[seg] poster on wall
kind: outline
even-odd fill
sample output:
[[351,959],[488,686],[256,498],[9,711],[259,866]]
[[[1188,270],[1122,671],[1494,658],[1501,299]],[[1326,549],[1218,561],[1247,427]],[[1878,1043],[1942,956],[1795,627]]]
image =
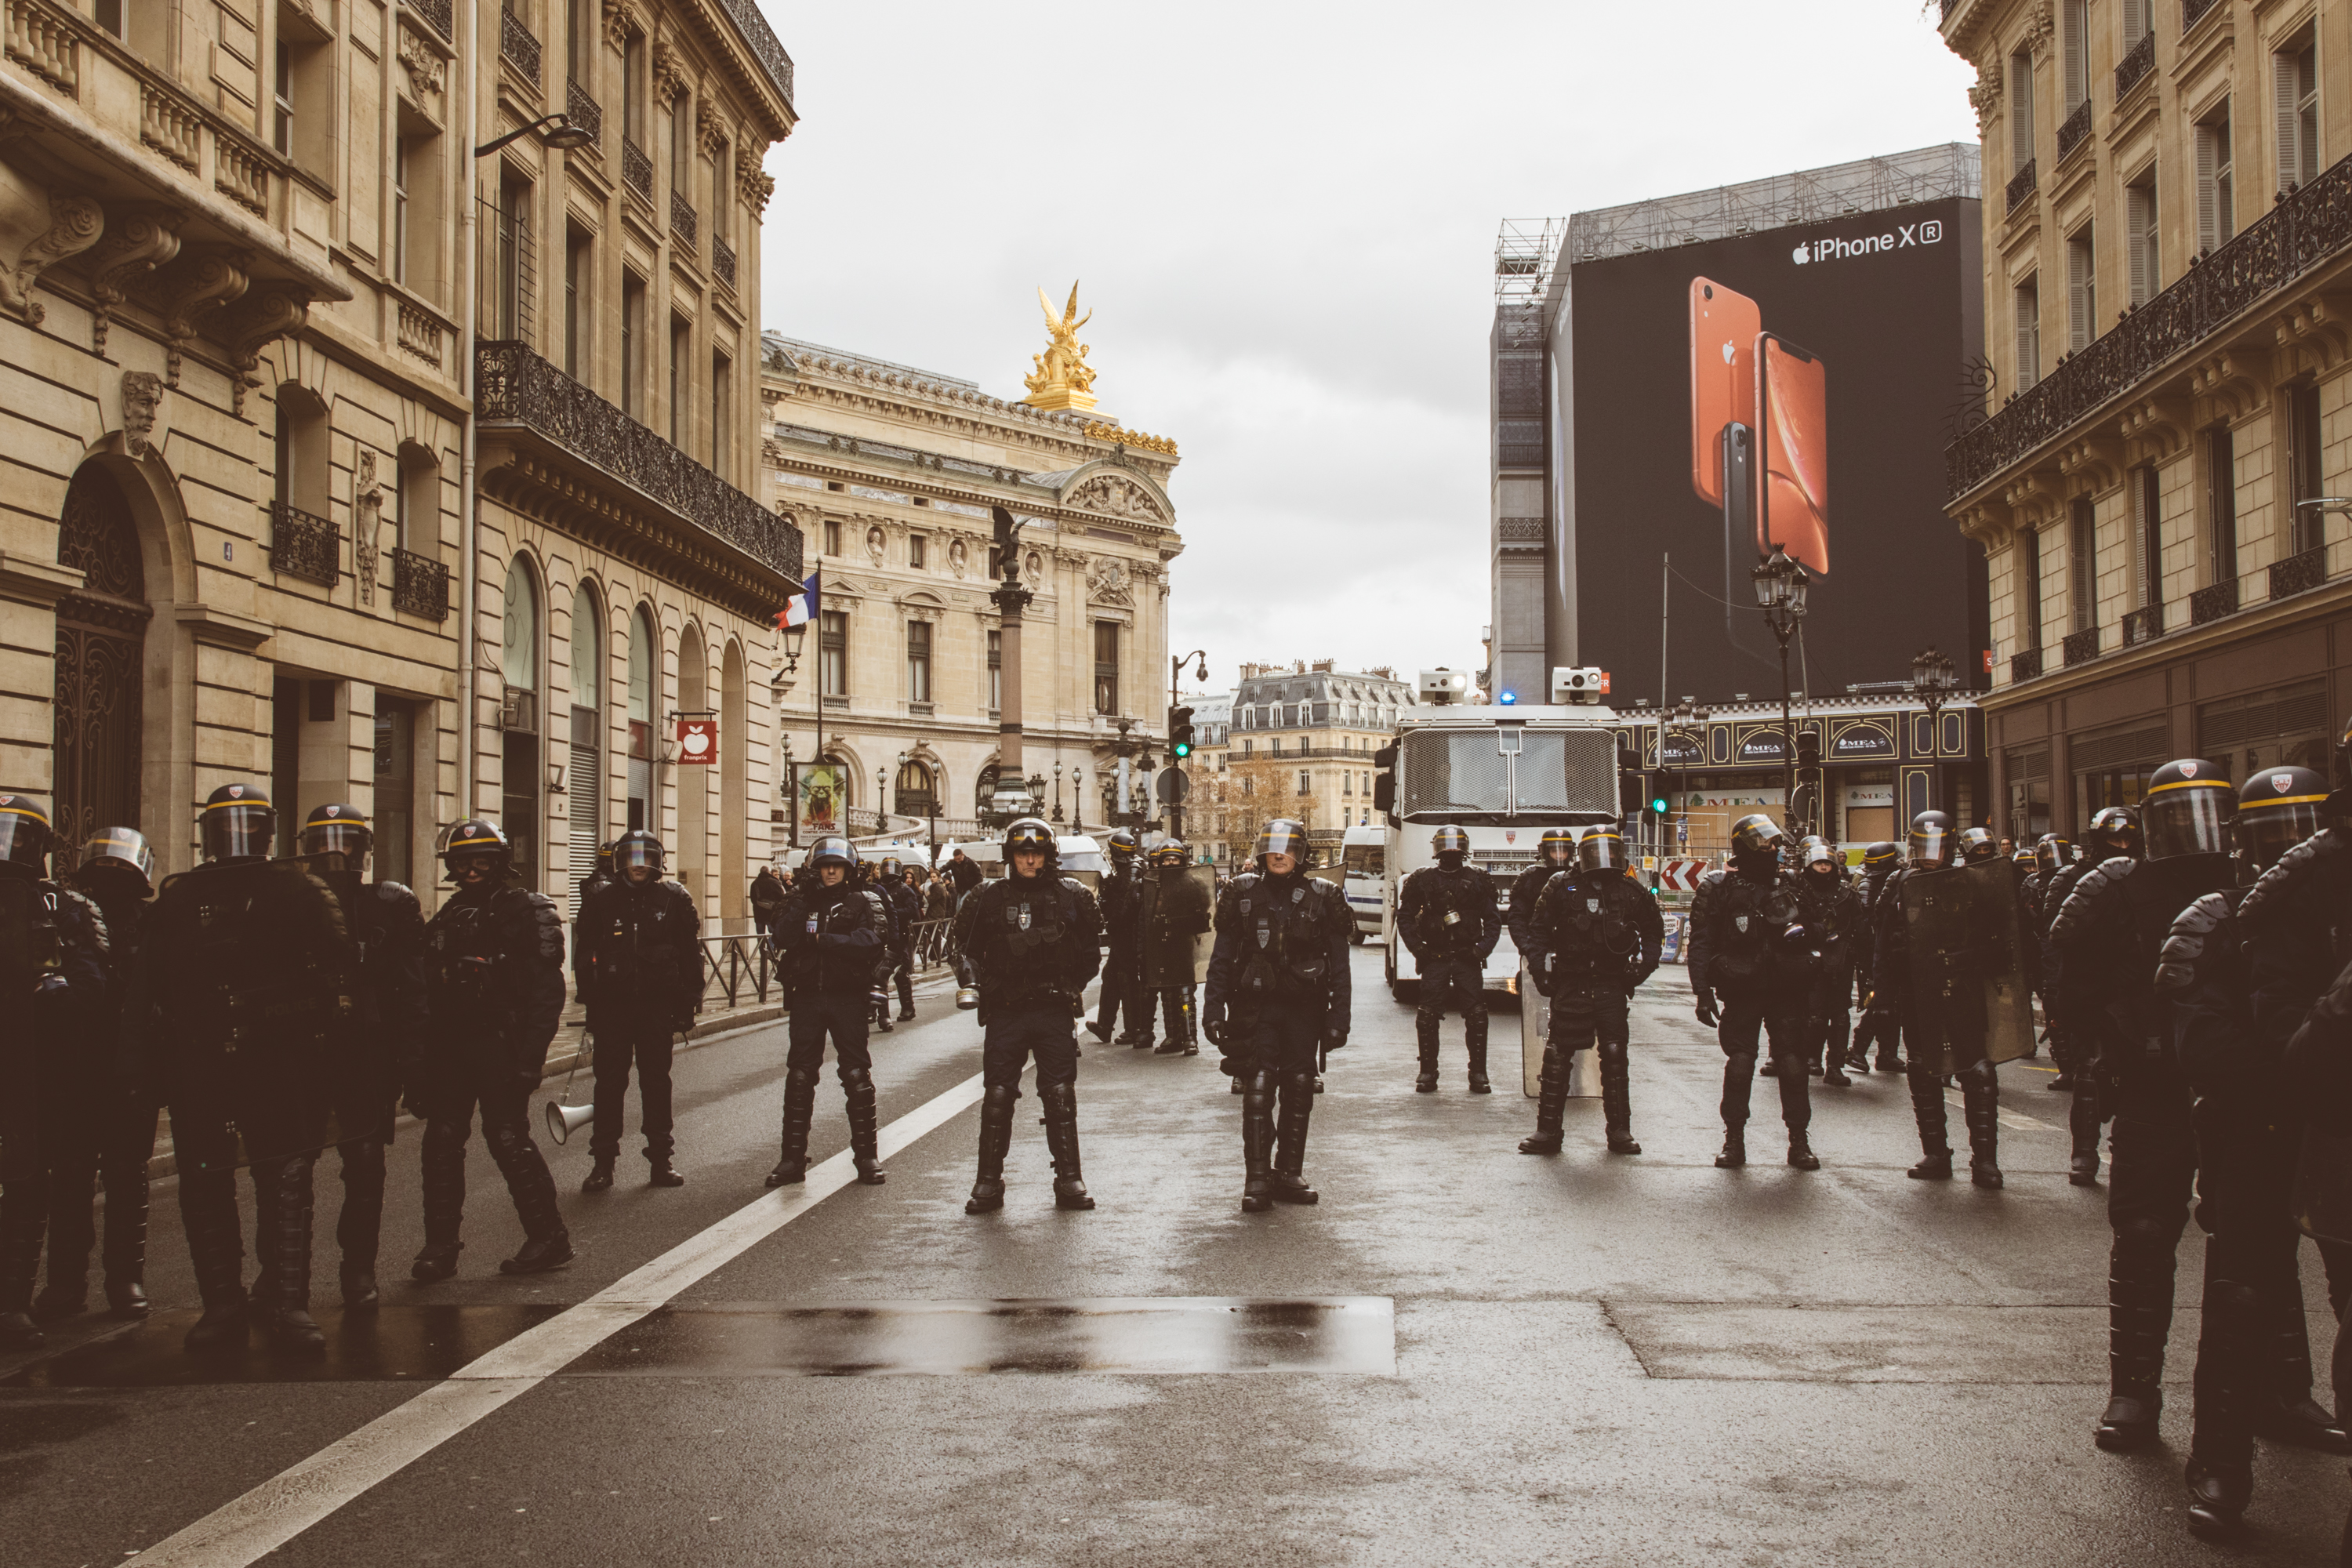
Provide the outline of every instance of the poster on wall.
[[843,832],[841,807],[845,782],[841,766],[832,763],[810,763],[798,768],[801,826],[811,836]]

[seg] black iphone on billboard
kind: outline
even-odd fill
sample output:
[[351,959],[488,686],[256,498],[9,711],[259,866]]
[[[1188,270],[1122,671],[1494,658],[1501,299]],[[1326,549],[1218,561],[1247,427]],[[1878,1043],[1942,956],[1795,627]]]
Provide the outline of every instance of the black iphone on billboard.
[[1753,567],[1758,563],[1756,505],[1758,491],[1757,443],[1755,432],[1746,424],[1735,422],[1724,426],[1719,437],[1723,538],[1722,560],[1727,635],[1734,647],[1759,657],[1772,656],[1776,647],[1754,605]]
[[1756,515],[1755,548],[1763,558],[1775,545],[1817,577],[1829,574],[1827,395],[1825,367],[1818,355],[1769,331],[1757,338],[1756,365],[1761,472]]

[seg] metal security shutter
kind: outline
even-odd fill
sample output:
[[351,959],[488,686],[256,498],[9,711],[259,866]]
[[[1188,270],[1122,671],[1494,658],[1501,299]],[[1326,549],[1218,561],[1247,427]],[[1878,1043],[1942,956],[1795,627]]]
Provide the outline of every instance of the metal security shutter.
[[575,706],[572,711],[571,741],[568,768],[569,810],[569,910],[575,920],[579,912],[581,885],[595,869],[601,837],[602,784],[601,773],[601,749],[596,743],[597,714],[594,710]]
[[2142,730],[2074,742],[2069,751],[2069,765],[2076,773],[2105,770],[2136,763],[2167,761],[2168,731],[2160,723]]
[[2315,687],[2230,710],[2218,703],[2200,710],[2198,728],[2200,750],[2217,751],[2240,743],[2326,729],[2328,721],[2324,689]]

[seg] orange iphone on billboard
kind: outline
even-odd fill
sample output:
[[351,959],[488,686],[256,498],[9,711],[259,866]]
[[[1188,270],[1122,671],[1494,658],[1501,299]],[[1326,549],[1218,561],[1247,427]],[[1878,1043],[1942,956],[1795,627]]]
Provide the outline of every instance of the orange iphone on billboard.
[[1756,377],[1753,353],[1760,330],[1760,311],[1755,301],[1706,278],[1693,278],[1689,290],[1692,427],[1692,483],[1702,500],[1720,506],[1724,499],[1721,434],[1727,425],[1755,426]]
[[1828,570],[1826,370],[1820,357],[1771,333],[1760,333],[1755,342],[1756,403],[1760,423],[1761,491],[1756,519],[1759,554],[1768,555],[1775,543],[1811,573],[1826,576]]

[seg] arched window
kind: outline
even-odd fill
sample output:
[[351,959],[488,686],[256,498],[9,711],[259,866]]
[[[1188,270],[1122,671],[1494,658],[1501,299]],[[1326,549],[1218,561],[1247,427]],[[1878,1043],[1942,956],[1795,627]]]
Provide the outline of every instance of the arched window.
[[921,760],[910,759],[900,765],[896,781],[896,812],[902,816],[927,817],[937,814],[939,804],[938,795],[929,768]]
[[603,682],[602,612],[593,588],[583,581],[575,589],[569,626],[571,698],[568,729],[569,870],[576,915],[579,886],[593,872],[598,847],[603,837],[603,721],[600,703]]
[[541,737],[538,715],[540,687],[540,592],[529,559],[519,554],[510,561],[505,581],[501,668],[506,689],[500,717],[503,737],[503,798],[501,825],[509,838],[517,868],[527,886],[537,886],[542,863],[539,853]]
[[654,655],[653,629],[646,610],[641,606],[632,615],[628,645],[627,741],[627,826],[631,832],[647,827],[651,814],[650,801],[653,750]]
[[975,816],[985,817],[993,808],[993,799],[1001,770],[996,764],[991,763],[981,772],[975,786]]

